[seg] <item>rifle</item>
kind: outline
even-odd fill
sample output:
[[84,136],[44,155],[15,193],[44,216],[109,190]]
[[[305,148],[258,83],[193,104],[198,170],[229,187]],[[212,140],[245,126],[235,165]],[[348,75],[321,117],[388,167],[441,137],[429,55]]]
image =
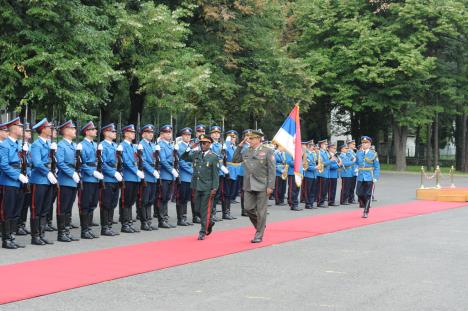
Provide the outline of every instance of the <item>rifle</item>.
[[[138,113],[137,121],[136,138],[137,148],[137,152],[138,170],[144,172],[143,162],[142,153],[143,152],[141,144],[139,143],[140,139],[140,134],[139,136],[140,128],[140,113]],[[140,183],[143,187],[147,187],[147,183],[145,179],[143,178]]]
[[[81,173],[82,160],[81,153],[81,148],[78,148],[79,140],[79,134],[77,133],[75,137],[76,150],[75,153],[75,170],[79,176],[80,178],[80,180],[77,186],[78,191],[83,189],[83,185]],[[77,131],[79,130],[80,126],[80,121],[77,121]]]
[[[223,115],[222,122],[222,131],[220,139],[221,139],[221,153],[223,165],[224,166],[227,168],[227,153],[225,149],[224,148],[225,140],[224,142],[225,126],[224,121],[224,117]],[[227,175],[229,174],[224,174]]]
[[[56,173],[57,169],[57,165],[56,150],[54,149],[50,149],[49,156],[51,161],[50,168],[51,173],[53,174],[56,179],[58,179]],[[54,138],[56,139],[56,145],[58,145],[58,126],[55,126],[54,120],[52,123],[53,123],[53,125],[51,141],[53,141]],[[60,187],[58,183],[58,181],[55,185],[56,190],[58,191]],[[53,133],[54,129],[56,131],[55,136],[56,137],[53,137]]]
[[[119,150],[119,147],[117,147],[116,155],[117,161],[117,171],[122,174],[123,169],[122,150]],[[120,147],[121,137],[121,113],[119,113],[119,120],[118,127],[117,132],[118,130],[117,142]],[[123,180],[119,182],[119,188],[123,190],[124,188],[125,190],[125,183]]]
[[[103,173],[102,170],[103,163],[102,158],[102,145],[100,144],[101,140],[101,133],[98,133],[98,138],[96,155],[97,161],[97,166],[96,170],[100,173],[102,174]],[[100,131],[102,127],[102,119],[101,110],[100,108],[99,114],[99,118],[98,131]],[[99,180],[99,188],[101,189],[105,189],[105,185],[104,180]]]
[[[179,159],[178,150],[176,150],[176,142],[175,135],[176,135],[174,131],[172,131],[174,147],[173,151],[173,155],[174,159],[173,166],[176,171],[179,172]],[[180,176],[176,178],[175,183],[175,184],[179,184],[180,182]],[[171,115],[171,127],[173,123],[172,117],[172,113]]]
[[[25,176],[27,176],[27,153],[24,149],[26,142],[25,133],[25,129],[27,121],[28,104],[26,102],[25,115],[23,119],[22,140],[22,144],[20,153],[21,169],[21,173]],[[26,184],[22,184],[22,188],[23,192],[28,193],[32,192],[31,191],[29,182]]]

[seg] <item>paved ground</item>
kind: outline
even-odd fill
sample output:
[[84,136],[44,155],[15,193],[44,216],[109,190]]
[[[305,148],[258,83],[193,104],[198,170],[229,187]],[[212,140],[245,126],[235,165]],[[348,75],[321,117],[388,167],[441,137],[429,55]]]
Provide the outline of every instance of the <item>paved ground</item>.
[[[468,300],[466,290],[468,246],[466,242],[468,207],[363,227],[259,249],[131,277],[1,306],[0,310],[127,310],[131,308],[139,310],[305,310],[467,310]],[[57,244],[47,247],[34,247],[30,245],[22,251],[0,250],[0,263],[8,263],[83,251],[192,234],[196,235],[198,227],[180,228],[148,232],[67,244]],[[419,184],[419,176],[410,174],[385,174],[377,187],[375,207],[415,199],[415,189]],[[335,213],[356,206],[293,212],[281,207],[271,207],[269,221],[273,221],[322,213]],[[243,217],[238,220],[218,223],[214,229],[226,229],[248,225],[248,220]],[[468,177],[456,177],[457,186],[468,186]],[[240,214],[240,205],[234,205],[235,215]]]

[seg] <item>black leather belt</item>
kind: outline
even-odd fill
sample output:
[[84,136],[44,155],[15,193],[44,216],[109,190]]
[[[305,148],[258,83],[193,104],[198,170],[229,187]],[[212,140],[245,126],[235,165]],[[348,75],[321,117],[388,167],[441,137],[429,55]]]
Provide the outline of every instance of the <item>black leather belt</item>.
[[85,165],[92,167],[96,167],[97,166],[95,162],[88,162],[84,164],[87,164]]

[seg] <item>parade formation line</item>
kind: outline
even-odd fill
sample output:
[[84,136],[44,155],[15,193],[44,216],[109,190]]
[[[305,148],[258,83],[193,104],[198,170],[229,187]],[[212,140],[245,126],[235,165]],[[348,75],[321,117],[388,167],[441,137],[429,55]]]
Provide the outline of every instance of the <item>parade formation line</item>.
[[116,279],[199,261],[310,237],[368,225],[467,206],[466,202],[411,201],[403,204],[390,205],[371,209],[370,217],[366,219],[361,218],[362,209],[355,209],[349,211],[310,216],[272,223],[268,223],[263,243],[253,244],[249,242],[254,233],[254,229],[250,227],[214,232],[205,241],[198,241],[196,235],[174,238],[166,240],[142,243],[68,255],[4,265],[0,266],[0,274],[5,281],[0,287],[0,304],[4,304]]

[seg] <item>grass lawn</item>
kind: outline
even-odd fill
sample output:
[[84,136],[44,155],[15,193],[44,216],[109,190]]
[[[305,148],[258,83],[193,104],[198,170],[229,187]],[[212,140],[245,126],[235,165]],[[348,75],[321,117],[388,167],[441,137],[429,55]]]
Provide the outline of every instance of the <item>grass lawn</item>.
[[[386,164],[382,163],[380,164],[382,172],[383,171],[395,171],[395,165],[393,164]],[[408,165],[406,169],[406,172],[415,172],[420,173],[421,171],[421,166],[412,165]],[[450,167],[441,167],[441,170],[442,174],[448,174],[450,170]],[[455,171],[455,174],[460,175],[468,175],[468,173],[458,172],[460,171]],[[426,173],[428,173],[427,169],[425,166]],[[429,172],[432,173],[433,171]]]

